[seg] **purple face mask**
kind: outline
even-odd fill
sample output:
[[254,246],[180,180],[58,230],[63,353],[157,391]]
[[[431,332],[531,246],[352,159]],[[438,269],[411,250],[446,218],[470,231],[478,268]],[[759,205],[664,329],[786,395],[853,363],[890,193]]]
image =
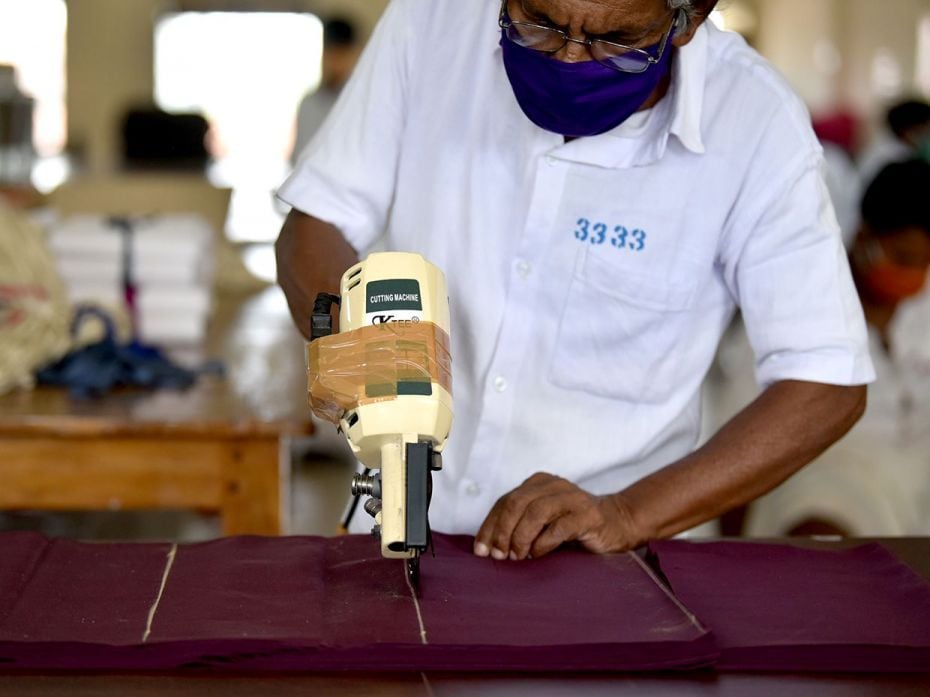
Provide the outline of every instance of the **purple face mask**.
[[[501,44],[505,69],[517,100],[525,115],[540,128],[568,137],[580,137],[597,135],[610,130],[624,122],[642,106],[671,69],[672,46],[668,45],[660,60],[643,73],[624,73],[605,66],[593,60],[576,63],[569,63],[557,60],[544,53],[518,45],[506,37],[506,32],[502,30]],[[659,44],[646,49],[652,55],[656,55]]]

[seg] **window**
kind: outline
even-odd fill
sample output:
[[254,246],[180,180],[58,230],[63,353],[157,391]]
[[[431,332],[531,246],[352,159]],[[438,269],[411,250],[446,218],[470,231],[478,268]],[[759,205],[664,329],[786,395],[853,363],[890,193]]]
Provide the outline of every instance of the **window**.
[[65,145],[66,133],[65,100],[65,69],[67,10],[64,0],[0,0],[0,64],[14,65],[18,87],[35,100],[33,132],[33,140],[37,153],[43,157],[61,153]]
[[297,106],[303,94],[319,85],[322,48],[322,22],[312,14],[275,12],[184,12],[164,15],[155,26],[155,81],[157,106],[169,112],[201,112],[211,123],[210,148],[216,162],[211,175],[216,184],[234,187],[227,233],[233,240],[271,240],[277,235],[283,215],[274,206],[272,193],[287,174]]

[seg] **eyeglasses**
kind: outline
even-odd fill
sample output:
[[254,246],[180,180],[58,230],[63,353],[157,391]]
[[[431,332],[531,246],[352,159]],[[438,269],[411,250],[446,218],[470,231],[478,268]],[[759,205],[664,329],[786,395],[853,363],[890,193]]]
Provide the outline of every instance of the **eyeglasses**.
[[571,37],[565,30],[521,21],[514,21],[510,19],[506,10],[508,0],[502,0],[498,25],[504,30],[506,38],[516,44],[542,53],[553,54],[559,51],[569,42],[585,45],[589,48],[594,59],[601,64],[618,71],[628,73],[643,73],[652,66],[660,62],[673,32],[682,19],[682,9],[675,12],[671,25],[660,42],[658,55],[654,57],[646,50],[600,39],[578,39]]

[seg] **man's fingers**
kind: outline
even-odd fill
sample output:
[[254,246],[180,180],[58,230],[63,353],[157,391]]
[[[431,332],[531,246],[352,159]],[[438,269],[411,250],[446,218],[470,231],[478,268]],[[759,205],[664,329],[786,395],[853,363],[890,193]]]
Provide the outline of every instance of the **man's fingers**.
[[535,558],[543,556],[553,551],[566,542],[576,540],[584,529],[583,514],[578,512],[573,512],[559,517],[551,522],[541,534],[537,536],[530,549],[530,554]]
[[503,499],[499,499],[494,505],[488,515],[483,522],[478,532],[475,537],[474,548],[474,555],[481,557],[488,557],[491,553],[491,535],[496,526],[500,506],[501,506]]
[[[524,559],[533,538],[555,515],[550,512],[552,508],[558,509],[558,514],[563,513],[571,503],[567,499],[563,502],[555,502],[560,498],[564,498],[575,488],[565,480],[551,475],[541,473],[532,476],[520,487],[505,498],[491,536],[491,556],[497,559]],[[523,539],[524,543],[519,550],[514,549],[515,533],[520,522],[526,518],[532,507]],[[524,538],[532,534],[530,539]]]
[[505,559],[509,557],[511,550],[511,542],[514,530],[524,515],[525,511],[536,499],[535,493],[521,488],[516,490],[504,498],[497,517],[495,526],[490,536],[491,554],[495,559]]
[[548,473],[541,472],[537,472],[524,481],[520,488],[529,487],[536,487],[545,486],[555,482],[560,481],[560,478]]
[[525,508],[533,500],[532,496],[523,491],[521,487],[500,498],[495,504],[476,535],[474,552],[479,556],[489,556],[498,560],[508,559],[510,549],[509,541],[513,530],[522,515]]
[[535,540],[548,525],[571,510],[570,497],[563,494],[543,496],[534,500],[526,507],[525,511],[513,531],[510,542],[510,558],[517,560],[526,559]]
[[476,555],[501,560],[509,558],[515,560],[544,556],[568,541],[579,541],[589,552],[600,553],[629,549],[633,543],[625,531],[632,528],[630,508],[617,497],[596,497],[565,480],[551,475],[539,474],[528,479],[519,487],[497,501],[476,536],[474,551]]
[[560,487],[565,481],[548,474],[537,473],[526,480],[521,486],[502,497],[496,502],[476,535],[474,553],[478,556],[489,556],[498,560],[506,559],[510,556],[512,534],[527,507],[537,498],[549,490]]

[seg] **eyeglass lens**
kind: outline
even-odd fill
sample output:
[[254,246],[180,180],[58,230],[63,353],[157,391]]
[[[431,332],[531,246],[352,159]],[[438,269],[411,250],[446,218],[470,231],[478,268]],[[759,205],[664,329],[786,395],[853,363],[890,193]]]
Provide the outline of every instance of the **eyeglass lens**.
[[[507,38],[519,45],[535,50],[548,53],[555,53],[565,45],[567,38],[563,31],[552,28],[543,27],[522,22],[512,22],[507,29]],[[599,40],[593,40],[590,44],[593,57],[600,62],[624,71],[639,72],[649,66],[649,58],[642,52]]]

